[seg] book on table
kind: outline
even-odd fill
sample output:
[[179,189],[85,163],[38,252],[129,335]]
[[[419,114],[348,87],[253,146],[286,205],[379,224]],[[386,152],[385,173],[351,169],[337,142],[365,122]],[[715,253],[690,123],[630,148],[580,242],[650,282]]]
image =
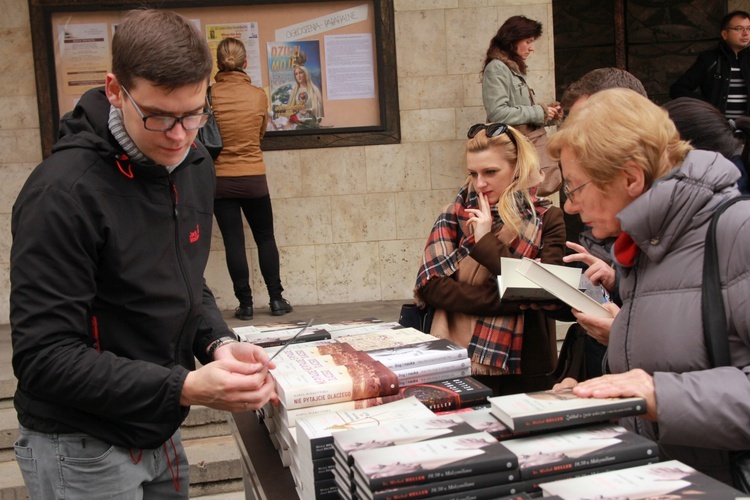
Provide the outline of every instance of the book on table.
[[[498,289],[501,300],[530,302],[541,301],[559,301],[558,297],[517,271],[523,261],[522,259],[500,257],[502,274],[497,276]],[[542,267],[558,277],[569,286],[577,290],[581,280],[581,268],[542,263],[537,263]]]
[[355,481],[359,480],[363,487],[372,491],[462,477],[517,469],[518,463],[515,455],[488,433],[484,432],[434,439],[422,442],[405,444],[384,448],[356,451],[351,454],[354,461]]
[[646,465],[546,483],[539,484],[545,496],[555,495],[565,500],[577,500],[599,498],[606,494],[607,498],[628,498],[635,499],[658,498],[700,498],[716,500],[733,500],[747,495],[676,460],[670,460]]
[[629,431],[618,425],[606,423],[590,425],[561,431],[505,440],[501,443],[517,456],[521,479],[526,480],[563,473],[569,471],[587,469],[609,464],[641,460],[654,459],[658,457],[658,445],[649,439]]
[[273,407],[269,404],[264,406],[263,410],[268,415],[278,414],[281,422],[285,423],[288,427],[294,427],[299,419],[314,415],[335,411],[346,410],[362,409],[376,406],[410,397],[415,397],[433,412],[456,410],[487,403],[487,397],[492,395],[492,390],[472,377],[462,377],[433,382],[400,387],[399,392],[394,395],[347,401],[323,405],[289,409],[282,406]]
[[397,394],[399,390],[398,377],[386,366],[370,357],[366,352],[357,350],[345,343],[332,342],[327,344],[317,345],[308,348],[295,346],[279,354],[276,369],[271,371],[275,381],[277,394],[282,404],[289,409]]
[[488,398],[492,414],[514,431],[537,431],[570,427],[587,423],[605,421],[633,415],[646,414],[646,401],[639,397],[609,398],[584,398],[576,396],[571,389],[556,390],[551,390],[492,397]]
[[[578,283],[574,284],[562,277],[558,269],[552,268],[548,265],[541,264],[531,259],[523,258],[515,268],[516,274],[526,278],[546,291],[554,297],[571,307],[593,316],[606,319],[612,319],[612,313],[598,302],[578,289]],[[570,269],[564,266],[556,266],[557,268]]]
[[433,417],[434,413],[416,398],[411,397],[378,406],[356,410],[347,410],[325,413],[303,418],[297,421],[297,446],[300,458],[307,456],[314,459],[319,458],[330,457],[334,455],[334,433],[354,429],[369,428],[408,418],[412,419]]
[[373,357],[395,371],[435,364],[449,361],[468,360],[468,350],[446,339],[431,337],[426,341],[384,348],[364,349]]

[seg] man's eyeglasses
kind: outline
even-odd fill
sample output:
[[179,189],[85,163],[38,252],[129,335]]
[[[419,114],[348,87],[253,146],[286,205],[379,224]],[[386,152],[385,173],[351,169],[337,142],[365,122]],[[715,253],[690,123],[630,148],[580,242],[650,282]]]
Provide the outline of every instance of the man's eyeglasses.
[[160,132],[165,132],[171,130],[177,123],[181,124],[184,130],[188,131],[198,129],[205,125],[212,113],[210,108],[201,113],[186,115],[179,117],[164,115],[144,115],[135,101],[124,86],[120,86],[128,97],[134,108],[143,121],[145,130]]
[[737,33],[740,33],[744,31],[746,33],[750,33],[750,27],[734,26],[736,27],[730,27],[726,29],[731,30]]
[[594,180],[589,180],[591,181],[586,182],[571,190],[568,184],[564,182],[562,188],[563,192],[568,200],[574,203],[574,197],[577,192],[585,187]]
[[485,130],[488,138],[496,137],[506,132],[513,145],[517,147],[516,141],[512,133],[510,133],[508,125],[501,123],[494,123],[486,124],[478,123],[470,127],[467,133],[467,137],[470,139],[474,138],[480,131]]

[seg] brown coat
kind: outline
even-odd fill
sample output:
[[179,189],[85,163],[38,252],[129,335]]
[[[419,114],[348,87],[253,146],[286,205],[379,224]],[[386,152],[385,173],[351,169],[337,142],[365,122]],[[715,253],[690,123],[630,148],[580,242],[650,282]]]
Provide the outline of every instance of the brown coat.
[[[497,286],[479,286],[460,281],[451,276],[443,278],[433,278],[420,290],[420,294],[427,303],[436,307],[431,334],[449,339],[462,346],[467,346],[471,338],[471,316],[494,316],[519,313],[518,303],[501,303]],[[529,310],[525,313],[524,335],[521,362],[522,374],[528,376],[547,374],[555,368],[557,358],[555,322],[540,311]],[[542,246],[538,255],[542,262],[561,265],[564,253],[565,227],[561,208],[551,207],[542,217],[543,226]],[[482,266],[489,275],[501,275],[500,257],[514,258],[509,248],[489,233],[475,244],[469,255],[464,260],[473,259]],[[472,371],[478,374],[488,374],[485,365],[474,365]],[[437,313],[448,311],[443,317]]]
[[266,128],[268,101],[264,91],[252,85],[248,75],[240,71],[220,71],[216,76],[216,82],[211,88],[213,110],[222,136],[223,148],[215,163],[217,177],[234,177],[252,175],[265,175],[266,169],[260,144]]

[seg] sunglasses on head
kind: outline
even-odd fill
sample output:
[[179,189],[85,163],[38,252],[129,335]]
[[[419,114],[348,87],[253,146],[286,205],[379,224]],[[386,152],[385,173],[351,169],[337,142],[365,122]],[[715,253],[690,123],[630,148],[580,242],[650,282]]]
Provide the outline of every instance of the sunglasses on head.
[[495,123],[485,124],[479,123],[470,127],[467,133],[467,137],[470,139],[474,138],[480,131],[485,130],[488,138],[496,137],[504,133],[506,133],[513,145],[517,147],[517,144],[514,136],[509,130],[508,124],[500,123]]

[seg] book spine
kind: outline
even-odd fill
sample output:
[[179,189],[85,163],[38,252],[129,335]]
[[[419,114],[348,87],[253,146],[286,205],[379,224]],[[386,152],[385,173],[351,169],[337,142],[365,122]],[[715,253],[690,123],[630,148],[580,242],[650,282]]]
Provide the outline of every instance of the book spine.
[[443,362],[468,359],[467,349],[463,348],[452,350],[453,349],[425,351],[418,356],[407,357],[401,358],[395,357],[391,359],[386,357],[382,358],[376,357],[381,362],[393,370],[402,370],[408,368],[437,364]]
[[562,411],[552,412],[536,415],[513,418],[513,431],[534,431],[570,427],[593,422],[599,422],[627,416],[643,414],[644,402],[617,401],[610,404],[582,410]]
[[332,457],[334,453],[333,442],[333,436],[322,436],[324,437],[311,438],[309,448],[313,460]]
[[420,484],[453,478],[484,474],[501,470],[506,469],[508,464],[507,458],[500,457],[498,458],[491,458],[485,461],[468,464],[462,464],[458,467],[453,465],[432,469],[425,471],[418,471],[410,473],[397,474],[389,477],[365,477],[366,483],[373,492],[385,489],[396,488],[411,484]]
[[446,361],[435,364],[416,366],[404,369],[393,370],[399,378],[399,380],[415,377],[441,373],[451,372],[457,370],[466,370],[471,368],[471,360],[467,358],[450,361]]
[[518,470],[511,470],[497,473],[484,474],[449,480],[406,487],[388,490],[377,491],[372,493],[372,500],[405,500],[415,498],[423,498],[446,494],[478,489],[502,484],[504,485],[518,480]]
[[540,484],[552,482],[559,480],[580,477],[617,470],[626,469],[659,462],[658,455],[653,458],[614,463],[598,467],[580,470],[575,470],[549,476],[532,479],[524,481],[523,491],[530,493],[535,493],[544,491]]
[[[331,334],[326,331],[322,330],[300,336],[294,343],[299,343],[310,342],[320,340],[327,340],[331,338]],[[287,344],[292,339],[291,338],[267,340],[268,341],[251,342],[261,347],[273,347]]]
[[316,481],[321,481],[330,479],[334,479],[333,471],[336,465],[334,459],[331,457],[327,458],[313,459],[312,463],[312,467],[313,479]]
[[442,372],[401,379],[398,381],[402,388],[418,384],[423,384],[464,377],[470,375],[470,367],[457,370],[452,370],[448,372]]

